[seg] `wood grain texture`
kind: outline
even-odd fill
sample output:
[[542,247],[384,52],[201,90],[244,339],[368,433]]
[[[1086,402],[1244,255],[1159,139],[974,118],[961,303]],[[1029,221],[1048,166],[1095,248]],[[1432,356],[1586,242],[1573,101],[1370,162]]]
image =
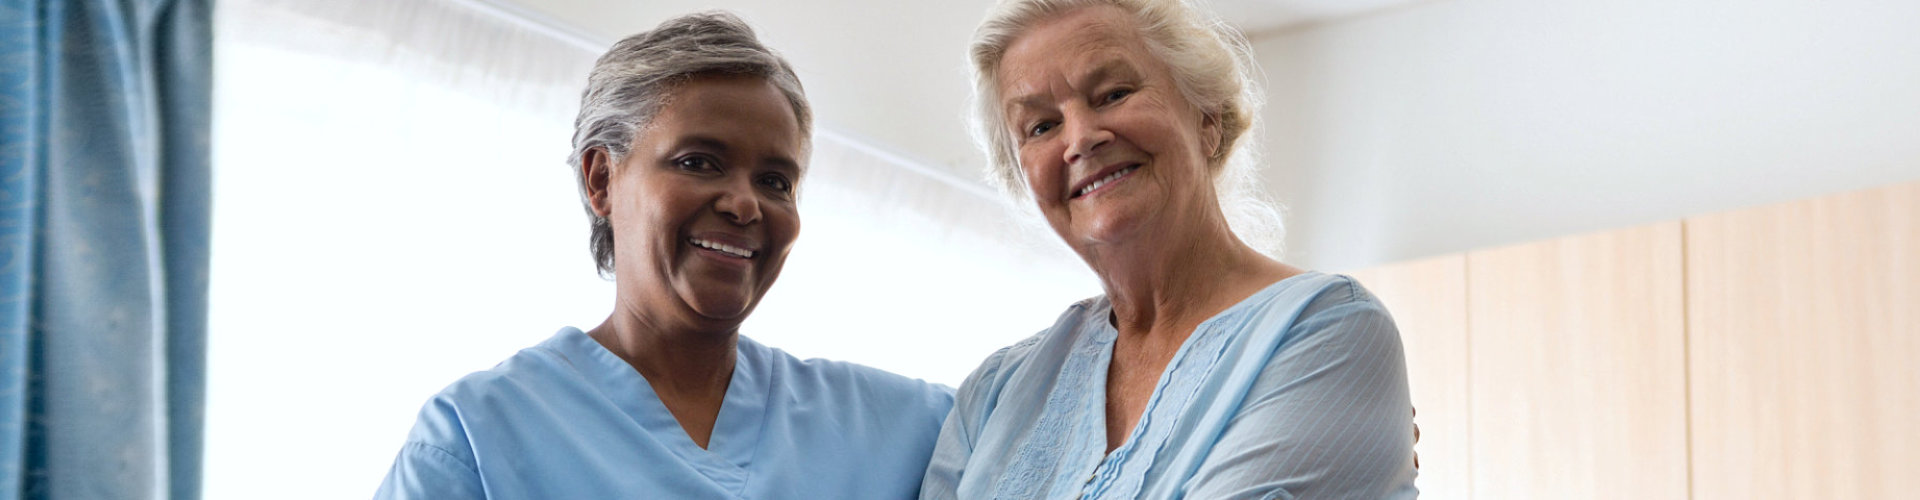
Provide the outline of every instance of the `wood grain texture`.
[[1472,490],[1475,499],[1685,499],[1688,495],[1687,431],[1681,223],[1674,222],[1470,253],[1467,267],[1471,410]]
[[1464,253],[1378,267],[1350,274],[1386,305],[1400,332],[1407,359],[1409,381],[1422,439],[1416,445],[1421,467],[1416,484],[1422,498],[1445,500],[1470,498],[1469,419],[1465,257]]
[[1920,488],[1920,384],[1920,242],[1920,182],[1886,188],[1689,219],[1686,223],[1689,310],[1694,498],[1702,499],[1912,498]]

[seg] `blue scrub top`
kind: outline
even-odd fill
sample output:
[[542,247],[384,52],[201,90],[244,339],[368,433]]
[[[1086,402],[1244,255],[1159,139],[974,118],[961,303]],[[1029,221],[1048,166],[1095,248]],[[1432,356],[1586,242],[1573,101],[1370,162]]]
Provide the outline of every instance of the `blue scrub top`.
[[470,499],[657,498],[684,499],[914,499],[941,424],[953,402],[949,388],[850,363],[800,359],[740,336],[736,365],[706,450],[694,444],[636,369],[577,329],[568,327],[541,344],[522,351],[490,370],[467,375],[427,402],[375,499]]
[[1071,306],[1053,327],[990,356],[961,386],[955,407],[942,432],[923,487],[921,499],[1222,499],[1226,498],[1409,499],[1416,497],[1411,408],[1404,358],[1398,332],[1383,306],[1357,283],[1347,277],[1309,272],[1277,282],[1200,324],[1170,361],[1127,441],[1108,453],[1106,434],[1106,377],[1118,333],[1109,321],[1111,305],[1103,295]]

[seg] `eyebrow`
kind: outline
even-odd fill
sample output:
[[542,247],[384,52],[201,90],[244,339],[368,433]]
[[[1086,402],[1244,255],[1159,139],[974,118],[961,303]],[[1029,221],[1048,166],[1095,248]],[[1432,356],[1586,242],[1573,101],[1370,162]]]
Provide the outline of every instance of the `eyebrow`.
[[[713,153],[722,156],[727,156],[731,149],[725,141],[713,137],[702,135],[693,135],[683,138],[677,142],[674,148],[675,151],[693,148],[709,150]],[[797,174],[803,170],[795,159],[786,157],[768,157],[756,162],[773,168],[791,171]]]
[[797,176],[804,173],[804,169],[800,167],[796,161],[790,158],[778,157],[766,159],[762,164],[774,169],[791,173]]
[[1103,61],[1085,76],[1080,82],[1083,87],[1090,87],[1095,83],[1122,77],[1136,77],[1138,73],[1131,64],[1123,58],[1115,57]]
[[[1118,77],[1135,77],[1138,73],[1124,58],[1112,57],[1101,62],[1090,71],[1078,78],[1077,87],[1089,88],[1100,82],[1111,80]],[[1012,111],[1017,108],[1035,108],[1044,107],[1050,100],[1039,93],[1023,95],[1007,100],[1007,107],[1003,112],[1009,116],[1013,115]]]

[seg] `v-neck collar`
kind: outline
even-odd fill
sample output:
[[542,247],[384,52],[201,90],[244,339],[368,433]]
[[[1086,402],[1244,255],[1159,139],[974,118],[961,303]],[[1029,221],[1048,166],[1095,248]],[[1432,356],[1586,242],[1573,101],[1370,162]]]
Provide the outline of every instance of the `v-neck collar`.
[[700,448],[683,429],[643,376],[628,363],[577,328],[562,328],[549,343],[571,361],[602,394],[646,432],[672,451],[677,456],[729,491],[743,493],[762,434],[771,377],[764,370],[764,348],[744,337],[738,337],[736,362],[706,449]]
[[[1155,427],[1165,428],[1173,424],[1155,422],[1156,418],[1173,417],[1168,411],[1159,409],[1170,398],[1176,399],[1171,404],[1182,406],[1188,405],[1191,387],[1183,387],[1186,393],[1168,394],[1169,387],[1201,374],[1183,366],[1191,359],[1190,351],[1202,343],[1214,344],[1226,339],[1204,338],[1212,335],[1215,324],[1239,315],[1309,277],[1320,275],[1315,272],[1305,272],[1270,284],[1200,323],[1182,343],[1157,380],[1149,399],[1126,439],[1121,445],[1103,453],[1093,463],[1093,471],[1080,492],[1098,498],[1121,473],[1122,468],[1141,446],[1148,446],[1144,459],[1151,462],[1166,434],[1153,432]],[[1092,345],[1086,346],[1096,357],[1086,379],[1086,405],[1083,410],[1083,427],[1099,430],[1092,443],[1082,444],[1096,452],[1106,449],[1106,414],[1108,374],[1118,335],[1117,329],[1110,321],[1112,304],[1103,297],[1090,316],[1099,320],[1090,322],[1084,339]],[[1219,359],[1205,359],[1209,366]],[[1143,445],[1142,440],[1155,441]]]

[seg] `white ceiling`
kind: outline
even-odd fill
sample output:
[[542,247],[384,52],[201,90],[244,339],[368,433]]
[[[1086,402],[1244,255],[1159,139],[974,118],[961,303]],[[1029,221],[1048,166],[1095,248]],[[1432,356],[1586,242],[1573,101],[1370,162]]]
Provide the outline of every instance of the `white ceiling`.
[[1419,2],[1424,0],[1200,0],[1222,18],[1241,30],[1252,39],[1305,26],[1361,16]]
[[[897,0],[836,0],[823,2],[776,0],[466,0],[490,5],[579,36],[585,41],[599,46],[653,26],[671,16],[707,9],[725,9],[739,14],[756,27],[763,39],[794,62],[807,87],[820,127],[967,179],[978,179],[982,156],[971,141],[964,120],[969,87],[964,50],[973,28],[994,0],[901,1]],[[1351,17],[1421,0],[1215,0],[1208,2],[1216,12],[1254,38],[1314,23]]]

